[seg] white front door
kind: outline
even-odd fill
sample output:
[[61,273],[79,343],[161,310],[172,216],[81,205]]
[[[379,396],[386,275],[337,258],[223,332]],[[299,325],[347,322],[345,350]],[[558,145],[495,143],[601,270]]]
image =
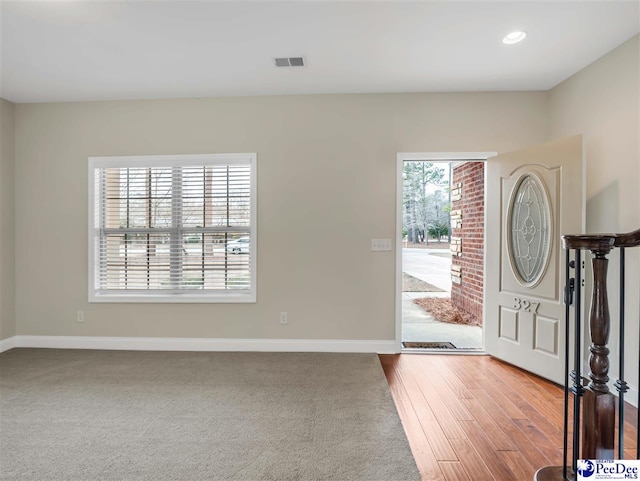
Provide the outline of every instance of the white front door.
[[553,381],[562,383],[564,376],[565,332],[563,293],[565,260],[560,235],[582,233],[584,229],[583,147],[582,136],[577,136],[490,158],[487,162],[486,201],[485,294],[484,312],[485,348],[489,354]]

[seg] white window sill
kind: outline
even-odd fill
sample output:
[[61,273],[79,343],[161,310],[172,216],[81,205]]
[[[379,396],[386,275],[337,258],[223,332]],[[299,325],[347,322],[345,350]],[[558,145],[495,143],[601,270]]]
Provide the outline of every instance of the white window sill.
[[256,294],[250,291],[245,293],[221,293],[194,295],[195,294],[158,294],[154,293],[144,294],[121,294],[109,293],[105,294],[95,293],[89,295],[89,303],[213,303],[256,303]]

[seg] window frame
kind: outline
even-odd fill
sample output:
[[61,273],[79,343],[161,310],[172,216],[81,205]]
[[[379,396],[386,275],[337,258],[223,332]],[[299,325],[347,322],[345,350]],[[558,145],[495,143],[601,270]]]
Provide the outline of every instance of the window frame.
[[[114,156],[88,157],[88,193],[89,197],[88,228],[88,302],[93,303],[256,303],[257,296],[257,153],[229,153],[225,154],[150,155],[134,156]],[[243,237],[249,237],[251,249],[249,262],[250,278],[250,288],[239,290],[189,290],[163,292],[159,290],[148,291],[143,289],[131,290],[125,293],[121,291],[110,293],[98,289],[100,268],[98,257],[100,237],[100,227],[96,225],[100,218],[98,211],[102,206],[96,197],[96,173],[103,168],[185,167],[194,165],[250,165],[250,201],[249,232]]]

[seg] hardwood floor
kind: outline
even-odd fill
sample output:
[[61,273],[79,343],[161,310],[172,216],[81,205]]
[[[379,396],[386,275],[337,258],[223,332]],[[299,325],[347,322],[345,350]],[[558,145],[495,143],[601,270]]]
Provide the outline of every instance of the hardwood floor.
[[[530,481],[539,467],[562,464],[563,426],[563,391],[561,387],[488,356],[466,356],[404,354],[379,356],[423,481]],[[631,407],[625,410],[625,458],[635,458],[637,411]]]

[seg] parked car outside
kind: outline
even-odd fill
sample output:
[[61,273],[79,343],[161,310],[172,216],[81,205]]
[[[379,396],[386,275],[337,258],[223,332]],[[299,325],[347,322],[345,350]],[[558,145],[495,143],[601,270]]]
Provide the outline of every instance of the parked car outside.
[[226,248],[227,252],[230,252],[236,254],[248,254],[250,249],[250,237],[242,237],[232,241],[228,242]]

